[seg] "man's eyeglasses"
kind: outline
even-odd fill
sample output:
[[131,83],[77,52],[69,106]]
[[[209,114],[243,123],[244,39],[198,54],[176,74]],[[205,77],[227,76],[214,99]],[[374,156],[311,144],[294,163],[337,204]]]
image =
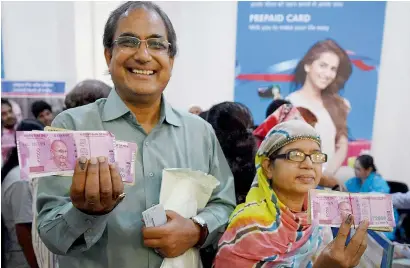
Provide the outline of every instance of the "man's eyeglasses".
[[315,152],[311,154],[306,154],[298,150],[293,150],[291,151],[290,151],[285,154],[281,154],[270,157],[271,160],[280,159],[286,159],[295,162],[301,162],[305,161],[306,157],[309,157],[313,163],[322,164],[326,162],[327,162],[327,155],[321,152]]
[[168,41],[163,38],[149,38],[145,40],[142,40],[136,37],[128,36],[122,36],[114,40],[113,44],[115,44],[119,47],[125,49],[130,49],[134,51],[135,51],[140,47],[141,43],[145,42],[146,44],[147,49],[152,53],[161,53],[168,52],[171,45]]

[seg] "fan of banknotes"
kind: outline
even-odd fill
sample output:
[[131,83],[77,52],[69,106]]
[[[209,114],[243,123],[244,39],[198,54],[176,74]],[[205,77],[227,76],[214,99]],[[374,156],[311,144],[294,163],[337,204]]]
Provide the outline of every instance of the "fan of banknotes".
[[357,227],[361,221],[367,219],[369,222],[369,229],[385,232],[391,232],[395,226],[395,223],[393,207],[391,196],[392,195],[375,193],[349,193],[345,192],[321,190],[314,189],[309,191],[309,198],[308,217],[309,223],[315,222],[322,226],[339,227],[346,215],[351,214],[354,216],[354,226]]
[[93,157],[106,156],[109,163],[116,163],[123,181],[125,184],[133,184],[135,179],[135,161],[137,149],[137,144],[123,141],[116,140],[112,133],[105,131],[74,131],[58,128],[46,127],[44,131],[18,131],[16,134],[17,147],[20,166],[21,178],[27,180],[38,177],[52,176],[53,175],[68,176],[73,175],[77,158],[82,157],[89,159]]

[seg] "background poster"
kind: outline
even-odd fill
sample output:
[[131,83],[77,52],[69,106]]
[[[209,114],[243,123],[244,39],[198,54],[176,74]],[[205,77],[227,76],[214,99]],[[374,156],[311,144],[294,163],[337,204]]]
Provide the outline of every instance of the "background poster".
[[236,62],[236,74],[234,96],[235,101],[243,103],[250,108],[255,119],[255,124],[260,124],[265,118],[265,110],[273,98],[259,97],[258,89],[275,85],[279,85],[281,97],[285,98],[294,88],[292,82],[294,69],[299,61],[306,53],[312,45],[321,40],[330,38],[336,41],[348,54],[353,66],[353,72],[340,94],[350,102],[351,108],[348,118],[349,139],[356,139],[371,140],[372,134],[377,88],[378,72],[383,35],[385,8],[386,2],[317,2],[313,1],[299,2],[238,2]]
[[13,107],[13,112],[16,114],[18,121],[27,118],[34,118],[31,109],[32,104],[37,101],[42,100],[46,101],[52,108],[54,116],[64,110],[65,87],[65,82],[57,81],[14,81],[2,80],[2,97],[10,101]]

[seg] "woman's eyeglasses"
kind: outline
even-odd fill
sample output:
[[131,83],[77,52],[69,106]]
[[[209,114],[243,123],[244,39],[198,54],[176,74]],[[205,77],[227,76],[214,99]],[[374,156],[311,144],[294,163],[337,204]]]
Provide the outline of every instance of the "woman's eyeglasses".
[[306,154],[298,150],[293,150],[291,151],[290,151],[285,154],[281,154],[270,157],[271,160],[280,159],[284,159],[289,160],[295,162],[301,162],[305,161],[306,157],[308,157],[311,159],[312,163],[322,164],[326,162],[327,162],[327,155],[321,152],[315,152],[311,154]]
[[128,49],[133,51],[131,52],[134,52],[140,47],[141,43],[145,42],[147,48],[150,53],[161,53],[168,52],[171,45],[168,41],[163,38],[149,38],[145,40],[142,40],[136,37],[128,36],[122,36],[114,40],[113,44],[115,44],[119,47],[123,49]]

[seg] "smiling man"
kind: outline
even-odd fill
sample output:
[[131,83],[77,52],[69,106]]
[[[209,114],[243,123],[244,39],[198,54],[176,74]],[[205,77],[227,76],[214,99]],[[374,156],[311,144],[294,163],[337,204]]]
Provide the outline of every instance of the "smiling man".
[[[170,79],[177,48],[175,31],[167,15],[157,6],[150,2],[127,2],[112,12],[106,23],[104,34],[105,59],[115,87],[107,98],[98,100],[94,103],[65,111],[56,117],[51,126],[75,130],[104,130],[112,132],[117,139],[137,143],[138,150],[135,168],[135,185],[124,188],[115,166],[109,166],[105,158],[78,159],[74,175],[68,178],[49,177],[39,180],[37,207],[38,211],[38,228],[41,239],[51,251],[59,255],[59,266],[63,268],[82,267],[148,268],[160,267],[163,257],[175,257],[194,247],[204,247],[216,242],[235,206],[235,194],[232,174],[211,126],[197,116],[173,109],[162,94]],[[214,191],[205,209],[191,219],[186,219],[174,212],[167,210],[168,222],[164,226],[148,228],[143,226],[141,213],[159,202],[162,171],[165,168],[189,168],[211,174],[221,182]],[[123,191],[126,196],[122,201]]]

